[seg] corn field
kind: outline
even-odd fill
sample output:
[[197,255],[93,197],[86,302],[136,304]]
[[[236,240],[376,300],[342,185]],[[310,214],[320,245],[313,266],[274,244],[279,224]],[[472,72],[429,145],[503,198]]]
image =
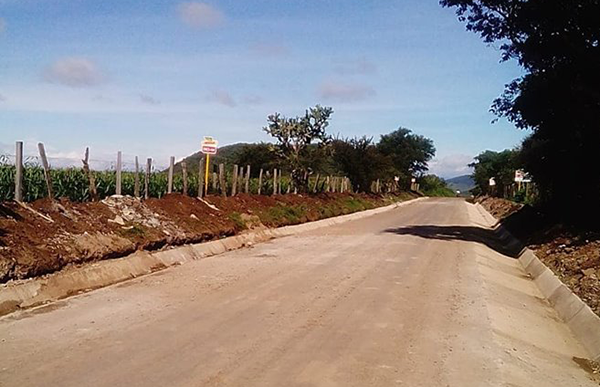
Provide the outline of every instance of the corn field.
[[[89,180],[82,168],[69,168],[51,169],[50,173],[54,196],[58,198],[67,198],[74,202],[90,201]],[[48,196],[43,168],[35,163],[25,163],[23,173],[23,201],[31,202]],[[16,168],[0,156],[0,201],[9,201],[14,199],[15,191],[15,176]],[[95,179],[98,197],[103,199],[116,193],[116,171],[92,171]],[[168,180],[168,172],[155,172],[150,174],[149,185],[149,197],[160,198],[167,194]],[[122,171],[122,194],[134,196],[135,187],[135,172]],[[199,179],[196,171],[188,175],[188,195],[197,196]],[[269,194],[273,193],[273,179],[266,173],[262,181],[261,194]],[[183,192],[183,177],[181,173],[175,173],[173,181],[173,192]],[[281,179],[281,193],[292,191],[290,178],[284,175]],[[249,183],[249,193],[258,193],[259,178],[250,178]],[[214,189],[212,173],[209,180],[209,194],[220,194],[220,189]],[[231,189],[233,178],[232,173],[228,170],[225,177],[227,187]],[[144,196],[144,173],[139,173],[141,196]],[[319,192],[326,191],[325,180],[321,178],[318,189]],[[310,183],[313,188],[317,180],[313,178]]]

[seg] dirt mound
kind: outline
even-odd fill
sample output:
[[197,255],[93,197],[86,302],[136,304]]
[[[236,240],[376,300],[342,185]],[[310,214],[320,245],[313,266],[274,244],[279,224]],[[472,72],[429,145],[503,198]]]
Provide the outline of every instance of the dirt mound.
[[247,228],[275,227],[326,218],[384,205],[400,200],[415,197],[410,194],[390,196],[347,194],[325,194],[314,196],[288,195],[274,196],[241,195],[234,197],[209,197],[204,200],[173,193],[161,199],[142,200],[124,196],[114,196],[99,202],[73,203],[66,200],[55,201],[43,200],[25,204],[6,202],[0,204],[0,282],[37,276],[57,271],[68,265],[125,256],[137,250],[151,250],[188,243],[195,243],[233,235]]
[[521,209],[523,205],[504,199],[486,196],[486,197],[475,198],[475,202],[479,203],[491,214],[495,217],[499,219],[505,218]]

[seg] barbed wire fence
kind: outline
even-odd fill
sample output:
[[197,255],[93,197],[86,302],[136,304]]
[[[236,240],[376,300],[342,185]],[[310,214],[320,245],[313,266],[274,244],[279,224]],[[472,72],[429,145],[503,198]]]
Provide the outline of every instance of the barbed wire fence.
[[[119,151],[112,160],[92,157],[86,160],[84,151],[81,158],[71,157],[54,157],[46,153],[43,143],[38,144],[39,154],[25,154],[22,142],[16,142],[15,154],[0,154],[0,200],[5,201],[13,200],[29,202],[44,198],[54,199],[63,197],[77,202],[103,199],[113,195],[128,195],[146,199],[163,197],[167,194],[176,192],[199,197],[206,195],[234,196],[241,193],[251,194],[276,195],[297,192],[290,176],[284,176],[281,170],[265,171],[261,169],[258,178],[251,178],[252,166],[225,165],[212,163],[208,166],[209,172],[205,173],[205,159],[200,159],[197,165],[187,165],[184,158],[175,169],[175,157],[169,157],[169,163],[149,158],[143,159]],[[353,189],[347,177],[316,175],[309,180],[309,192],[349,192]],[[376,185],[379,191],[379,181]]]

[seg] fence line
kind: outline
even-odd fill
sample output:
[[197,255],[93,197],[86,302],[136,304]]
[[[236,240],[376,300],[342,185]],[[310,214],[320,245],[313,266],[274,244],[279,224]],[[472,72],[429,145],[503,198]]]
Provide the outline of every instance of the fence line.
[[[75,160],[74,158],[59,158],[47,157],[44,144],[38,144],[39,156],[24,156],[23,151],[23,142],[16,142],[15,155],[0,155],[0,200],[31,201],[42,198],[66,197],[74,201],[98,200],[115,194],[142,197],[140,173],[143,173],[143,198],[148,199],[154,197],[159,198],[167,194],[175,192],[201,197],[207,195],[235,196],[240,194],[279,195],[283,193],[298,193],[298,187],[294,186],[291,175],[284,175],[282,170],[276,168],[271,171],[260,170],[257,178],[251,178],[252,165],[231,166],[210,164],[206,166],[203,157],[198,163],[198,173],[188,174],[188,165],[182,162],[180,171],[175,172],[175,158],[170,156],[168,169],[157,166],[150,157],[146,161],[144,171],[140,171],[138,156],[131,156],[131,162],[125,160],[121,151],[117,152],[113,161],[92,159],[88,147],[79,162],[63,167],[56,167],[63,164],[54,161]],[[312,193],[327,192],[353,192],[349,178],[340,176],[328,176],[324,178],[319,174],[315,176],[305,176],[308,180],[307,191]],[[95,162],[110,165],[110,169],[94,169],[91,165]],[[207,184],[208,190],[204,191],[204,173],[207,166],[209,171]],[[383,186],[377,180],[375,192],[383,192]]]

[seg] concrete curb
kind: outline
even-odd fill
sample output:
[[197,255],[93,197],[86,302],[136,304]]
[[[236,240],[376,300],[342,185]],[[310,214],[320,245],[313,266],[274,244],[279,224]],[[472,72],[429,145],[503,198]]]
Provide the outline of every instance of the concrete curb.
[[[600,317],[593,312],[590,307],[586,304],[561,281],[530,249],[524,248],[518,259],[524,269],[532,278],[543,295],[557,312],[559,316],[569,327],[575,336],[589,353],[593,361],[600,361]],[[494,228],[501,239],[513,243],[520,243],[504,226],[497,222]],[[477,202],[478,207],[490,216],[488,212]]]
[[139,251],[126,257],[101,261],[77,267],[69,267],[57,272],[41,277],[25,280],[13,281],[0,285],[0,317],[21,309],[31,308],[64,298],[121,282],[191,261],[216,255],[276,238],[294,235],[298,233],[317,229],[367,217],[420,201],[427,198],[418,198],[411,200],[373,209],[307,223],[273,229],[265,229],[253,231],[211,242],[188,245],[153,252]]

